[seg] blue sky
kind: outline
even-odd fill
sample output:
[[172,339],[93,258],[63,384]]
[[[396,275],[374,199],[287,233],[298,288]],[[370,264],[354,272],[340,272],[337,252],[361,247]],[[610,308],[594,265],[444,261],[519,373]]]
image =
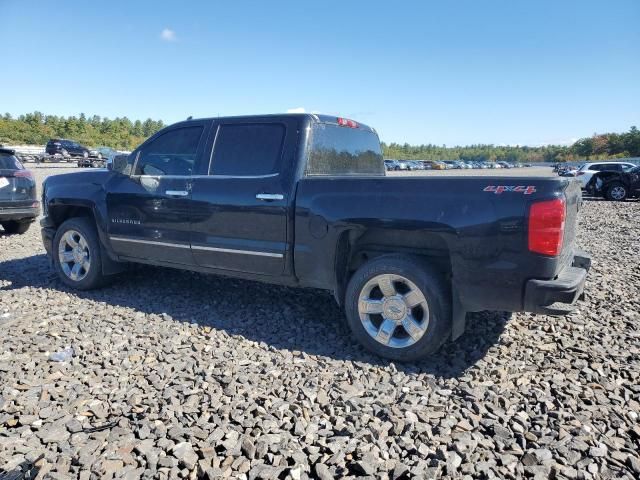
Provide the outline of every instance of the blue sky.
[[523,144],[566,143],[595,132],[624,131],[640,122],[640,0],[523,1],[471,0],[398,2],[290,1],[191,1],[59,1],[0,0],[2,27],[0,58],[6,71],[0,77],[0,111],[16,115],[36,110],[49,114],[68,115],[77,113],[161,119],[169,123],[189,117],[281,112],[300,107],[309,111],[344,115],[374,126],[384,141],[462,145],[478,143]]

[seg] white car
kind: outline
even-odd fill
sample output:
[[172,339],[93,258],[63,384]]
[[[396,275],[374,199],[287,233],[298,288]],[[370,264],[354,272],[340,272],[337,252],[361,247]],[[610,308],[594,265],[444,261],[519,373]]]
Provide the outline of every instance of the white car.
[[575,176],[580,179],[582,188],[585,189],[589,181],[595,173],[603,171],[612,171],[619,172],[636,166],[635,164],[627,162],[593,162],[591,163],[585,163],[576,171]]

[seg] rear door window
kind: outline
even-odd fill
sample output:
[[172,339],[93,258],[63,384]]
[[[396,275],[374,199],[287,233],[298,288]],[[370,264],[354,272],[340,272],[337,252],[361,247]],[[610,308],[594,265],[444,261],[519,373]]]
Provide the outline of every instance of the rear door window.
[[209,175],[240,176],[262,176],[278,173],[282,154],[286,130],[285,124],[277,123],[252,123],[248,124],[223,124],[218,127],[209,169]]

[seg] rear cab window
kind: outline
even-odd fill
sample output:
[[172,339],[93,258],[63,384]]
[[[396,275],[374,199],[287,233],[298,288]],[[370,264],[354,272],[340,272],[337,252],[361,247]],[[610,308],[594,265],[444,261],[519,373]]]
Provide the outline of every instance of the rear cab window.
[[334,175],[369,176],[384,176],[385,172],[381,146],[378,136],[372,129],[359,125],[355,128],[326,122],[312,123],[311,137],[308,149],[308,158],[306,172],[306,176],[330,176]]

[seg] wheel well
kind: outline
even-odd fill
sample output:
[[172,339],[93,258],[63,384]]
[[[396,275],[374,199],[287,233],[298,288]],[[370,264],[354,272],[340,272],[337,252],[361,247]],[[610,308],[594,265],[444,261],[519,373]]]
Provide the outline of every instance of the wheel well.
[[91,208],[84,206],[63,205],[65,206],[57,206],[49,207],[48,211],[48,215],[54,222],[56,227],[57,227],[69,218],[78,217],[87,217],[94,219],[94,214]]
[[371,259],[388,254],[404,254],[421,257],[433,268],[440,272],[445,278],[449,278],[452,271],[449,247],[445,241],[437,234],[426,232],[392,231],[381,229],[371,229],[363,233],[351,230],[342,233],[338,241],[335,259],[336,263],[336,288],[334,295],[339,304],[343,304],[347,285],[352,275],[358,268]]

